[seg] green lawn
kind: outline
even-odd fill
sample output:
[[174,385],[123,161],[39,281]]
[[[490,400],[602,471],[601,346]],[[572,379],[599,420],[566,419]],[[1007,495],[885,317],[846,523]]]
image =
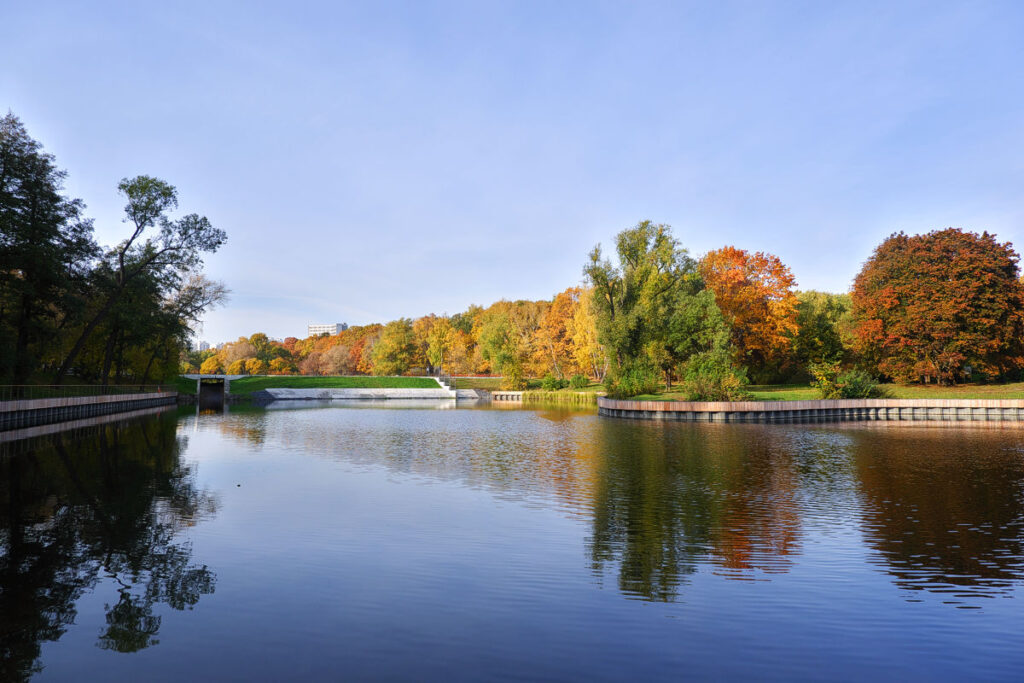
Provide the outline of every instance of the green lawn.
[[[455,377],[454,380],[458,389],[477,389],[491,391],[501,390],[503,379],[499,377]],[[568,388],[559,390],[563,392],[596,392],[604,390],[603,384],[595,382],[591,382],[586,387],[579,389]],[[542,390],[542,384],[540,379],[527,379],[527,390]]]
[[906,385],[884,384],[879,386],[890,398],[949,398],[972,399],[1024,399],[1024,382],[1016,382],[1001,384],[973,384],[945,387],[930,385]]
[[[356,376],[323,377],[317,376],[251,376],[231,381],[229,390],[232,395],[242,396],[266,389],[277,388],[317,389],[322,388],[412,388],[435,389],[440,387],[434,379],[427,377],[390,377]],[[195,380],[178,378],[179,391],[191,394],[195,393]]]
[[503,380],[499,377],[453,377],[457,389],[477,389],[491,391],[500,389]]
[[[956,398],[963,399],[1024,399],[1024,382],[1001,384],[972,384],[955,386],[882,384],[878,386],[883,393],[883,397],[905,399],[919,398],[926,399]],[[809,385],[751,385],[746,389],[752,396],[751,400],[764,401],[807,400],[816,400],[820,398],[818,391]],[[682,392],[663,392],[656,394],[651,394],[634,397],[634,400],[684,401],[688,398]]]
[[194,395],[196,392],[196,380],[178,376],[175,378],[174,387],[179,394]]

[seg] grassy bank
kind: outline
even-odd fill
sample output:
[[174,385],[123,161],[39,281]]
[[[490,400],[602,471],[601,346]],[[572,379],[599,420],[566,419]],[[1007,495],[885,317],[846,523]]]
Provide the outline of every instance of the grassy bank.
[[598,394],[594,391],[558,390],[560,391],[525,391],[523,394],[523,403],[551,403],[571,405],[590,406],[596,406]]
[[[490,391],[496,391],[502,389],[503,378],[499,377],[453,377],[456,389],[476,389]],[[527,389],[540,389],[540,380],[531,379],[527,381]]]
[[[1001,384],[972,384],[952,386],[882,384],[878,387],[883,393],[883,397],[903,399],[1024,399],[1024,382],[1016,382]],[[821,397],[816,388],[806,385],[750,385],[747,390],[755,401],[817,400]],[[676,391],[663,391],[657,394],[650,394],[634,397],[638,400],[688,401],[686,394]]]
[[[457,389],[477,389],[491,391],[502,390],[503,377],[454,377]],[[599,392],[604,390],[602,383],[592,382],[585,387],[578,389],[567,388],[553,393],[574,392]],[[543,391],[541,378],[527,379],[526,391]]]
[[[440,385],[430,377],[397,377],[351,376],[326,377],[314,376],[282,376],[250,376],[231,381],[229,390],[232,395],[244,396],[266,389],[288,388],[305,389],[321,389],[334,388],[351,389],[370,388],[437,389]],[[195,380],[178,378],[177,386],[182,393],[195,394]]]

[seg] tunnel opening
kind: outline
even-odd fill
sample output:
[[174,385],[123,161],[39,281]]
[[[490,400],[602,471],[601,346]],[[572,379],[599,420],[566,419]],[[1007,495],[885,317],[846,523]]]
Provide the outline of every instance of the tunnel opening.
[[199,390],[198,401],[200,410],[209,409],[223,409],[225,398],[225,380],[222,378],[202,378],[199,383]]

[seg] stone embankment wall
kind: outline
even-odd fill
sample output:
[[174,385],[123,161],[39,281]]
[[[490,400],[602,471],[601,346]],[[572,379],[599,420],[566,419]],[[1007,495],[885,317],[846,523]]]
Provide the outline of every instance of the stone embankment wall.
[[331,388],[303,389],[286,388],[268,389],[252,394],[253,399],[260,402],[282,400],[350,400],[354,399],[377,400],[415,399],[474,400],[480,398],[475,390],[453,390],[440,387],[436,389],[366,388],[357,389]]
[[177,392],[163,392],[69,397],[4,401],[0,403],[0,431],[4,431],[116,413],[120,413],[176,403]]
[[704,422],[761,422],[878,421],[913,421],[958,422],[977,421],[1024,422],[1024,400],[906,399],[855,399],[799,401],[695,402],[613,400],[602,397],[598,399],[599,416],[653,420]]

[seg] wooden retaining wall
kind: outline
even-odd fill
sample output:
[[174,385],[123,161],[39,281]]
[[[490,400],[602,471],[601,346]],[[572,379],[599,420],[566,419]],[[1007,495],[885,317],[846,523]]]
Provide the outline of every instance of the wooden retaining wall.
[[1024,421],[1024,400],[918,399],[861,399],[789,401],[701,402],[669,401],[641,401],[619,400],[598,397],[598,414],[609,417],[654,420],[705,422],[756,422],[763,423],[786,422],[865,421],[919,421],[952,422],[981,421]]
[[18,429],[103,415],[137,410],[176,403],[177,391],[128,394],[120,394],[16,400],[0,402],[0,431]]

